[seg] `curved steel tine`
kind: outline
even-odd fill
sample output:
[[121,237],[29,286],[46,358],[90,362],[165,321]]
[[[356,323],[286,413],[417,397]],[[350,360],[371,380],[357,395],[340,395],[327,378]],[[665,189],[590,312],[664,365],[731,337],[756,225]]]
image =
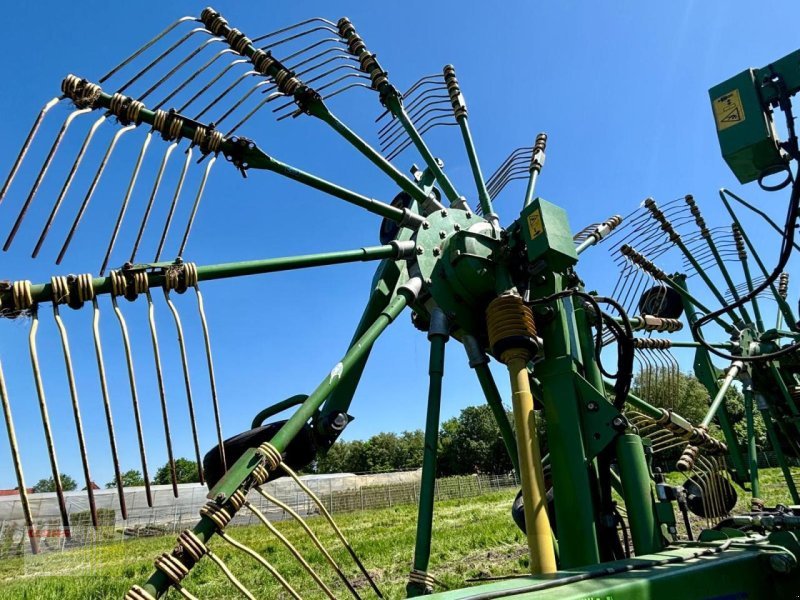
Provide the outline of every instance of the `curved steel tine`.
[[92,327],[99,379],[109,439],[111,455],[115,476],[122,519],[127,519],[127,510],[123,483],[119,463],[115,432],[108,389],[99,328],[100,314],[97,298],[93,296],[92,300],[93,312]]
[[171,224],[183,186],[187,172],[191,162],[193,151],[190,146],[185,153],[186,157],[173,196],[156,253],[154,262],[159,262]]
[[41,376],[36,339],[39,327],[38,304],[33,304],[30,309],[31,325],[29,332],[29,352],[42,423],[44,431],[46,445],[57,498],[61,521],[66,536],[70,537],[70,523],[55,447],[43,383]]
[[46,115],[50,110],[54,106],[65,97],[55,97],[45,104],[37,116],[9,173],[0,192],[0,203],[5,198],[6,194],[16,175]]
[[221,422],[213,360],[209,330],[205,313],[203,298],[198,283],[195,281],[194,288],[201,325],[203,335],[209,381],[216,431],[221,462],[224,470],[227,470],[227,466]]
[[405,105],[406,112],[410,116],[419,114],[419,110],[422,110],[424,106],[427,106],[430,100],[439,99],[445,99],[449,101],[450,98],[445,89],[440,89],[439,87],[435,87],[423,91],[408,101]]
[[[362,88],[372,90],[371,86],[362,83],[354,82],[356,83],[351,83],[326,95],[324,99],[328,100],[350,89],[357,88]],[[276,119],[279,121],[284,117]]]
[[[406,106],[406,112],[410,120],[415,124],[421,114],[429,107],[445,103],[450,104],[449,96],[443,95],[426,97],[428,99],[423,104],[416,106],[412,109]],[[390,137],[398,131],[405,131],[399,119],[394,119],[382,127],[378,134],[378,138],[383,139]]]
[[153,499],[151,490],[147,464],[144,436],[139,406],[132,352],[127,326],[123,315],[118,305],[115,293],[111,295],[112,306],[118,321],[122,337],[127,369],[138,444],[139,448],[144,483],[148,507],[153,507]]
[[[358,63],[357,59],[351,55],[341,54],[337,54],[311,66],[302,70],[302,71],[297,72],[297,77],[302,77],[320,68],[337,60],[344,60],[353,63]],[[307,85],[320,78],[318,77],[314,80],[305,81]],[[345,68],[353,65],[339,65],[339,68]],[[334,72],[335,70],[328,71],[327,74]]]
[[346,54],[340,46],[333,46],[315,54],[287,68],[292,71],[295,71],[319,58],[334,52],[340,53],[336,55],[354,62],[358,62],[358,59],[350,54]]
[[259,110],[264,107],[270,97],[266,97],[268,98],[263,99],[249,112],[227,132],[225,135],[226,138],[231,136],[232,134],[255,114]]
[[164,37],[179,25],[185,22],[190,21],[200,22],[198,18],[190,16],[184,16],[173,23],[129,56],[110,71],[98,80],[99,85],[103,83],[108,79],[130,63]]
[[10,405],[9,398],[2,366],[0,364],[0,403],[2,406],[10,449],[12,461],[14,468],[28,536],[31,545],[31,549],[34,554],[38,553],[38,542],[29,502],[27,488],[25,484],[24,474],[21,461]]
[[217,157],[213,156],[206,166],[192,209],[178,252],[178,256],[182,256],[186,246],[190,232],[200,204],[211,169],[216,161]]
[[32,253],[32,258],[36,258],[47,236],[58,211],[71,185],[75,175],[91,142],[96,131],[107,119],[109,115],[102,115],[91,127],[77,155],[63,186],[49,215],[45,225],[40,235]]
[[172,301],[169,291],[165,285],[163,291],[166,303],[173,317],[176,329],[187,401],[193,442],[197,464],[199,480],[201,484],[205,483],[203,468],[194,408],[193,396],[191,386],[188,362],[181,319],[177,309]]
[[494,182],[491,187],[487,186],[487,189],[493,197],[496,196],[512,181],[520,180],[529,178],[530,171],[527,166],[512,169],[505,173],[501,178]]
[[75,424],[83,470],[86,483],[87,497],[89,504],[92,523],[95,529],[98,525],[97,513],[94,494],[88,459],[76,384],[73,370],[72,361],[67,332],[58,308],[60,299],[53,298],[53,306],[54,318],[59,332],[61,343],[73,412],[73,416]]
[[152,130],[147,135],[138,154],[134,169],[127,188],[106,252],[99,273],[102,276],[107,268],[115,243],[131,197],[145,156],[152,137]]
[[163,76],[158,80],[149,88],[143,93],[138,96],[138,100],[143,101],[154,91],[173,76],[178,71],[207,47],[212,44],[225,42],[221,38],[213,37],[202,43],[179,62]]
[[204,72],[219,59],[227,54],[233,54],[239,56],[235,51],[230,48],[225,48],[211,57],[204,65],[192,71],[191,75],[186,79],[163,99],[162,101],[155,105],[152,110],[157,110],[161,108],[184,89],[200,75]]
[[229,71],[238,64],[249,64],[250,61],[245,59],[238,59],[233,61],[226,66],[205,85],[180,107],[176,111],[182,113],[196,100],[209,89]]
[[[317,82],[330,75],[338,71],[345,70],[350,70],[354,71],[360,75],[358,76],[364,76],[363,72],[361,72],[360,68],[349,64],[344,64],[336,67],[307,80],[305,83],[308,85]],[[328,85],[319,88],[317,90],[329,87]]]
[[[433,112],[445,113],[441,114],[435,115],[420,125],[415,124],[416,128],[420,131],[424,129],[431,123],[438,121],[443,125],[449,120],[456,124],[458,124],[452,120],[452,108],[431,108],[430,110]],[[381,143],[382,152],[386,152],[391,148],[403,140],[403,135],[395,136],[392,141],[385,141]]]
[[117,131],[111,141],[86,194],[75,217],[56,260],[57,266],[61,263],[72,240],[79,224],[98,185],[101,177],[116,146],[120,138],[126,133],[136,128],[136,125],[129,125]]
[[86,108],[73,111],[67,117],[51,147],[49,152],[37,177],[21,209],[3,246],[3,251],[7,251],[10,247],[33,200],[37,192],[67,131],[73,121],[79,116],[91,112],[92,108]]
[[307,19],[257,37],[252,39],[253,43],[259,42],[270,38],[311,23],[320,22],[335,28],[336,27],[335,23],[321,17],[313,17],[308,19]]
[[198,120],[208,111],[220,101],[240,83],[249,77],[260,75],[259,71],[252,70],[248,70],[237,78],[224,90],[218,95],[194,117],[194,120]]
[[156,374],[163,422],[170,474],[174,497],[179,497],[176,470],[172,446],[165,387],[163,378],[163,374],[154,313],[154,306],[149,288],[145,293],[148,305],[148,319],[151,336]]
[[173,152],[179,143],[174,141],[167,147],[159,167],[146,207],[131,253],[130,260],[131,263],[135,262],[135,256],[142,238],[153,207],[155,198],[159,190],[164,173],[170,157]]
[[[275,41],[260,48],[261,50],[266,51],[289,42],[319,31],[324,31],[332,33],[338,36],[339,34],[338,28],[334,25],[333,27],[327,26],[320,26],[314,27],[296,34],[294,34],[283,39]],[[252,44],[256,44],[255,40],[253,40]]]
[[[410,97],[418,87],[435,79],[441,80],[442,84],[444,84],[443,77],[441,74],[433,74],[431,75],[423,76],[419,79],[407,90],[401,94],[401,95],[404,100]],[[378,122],[389,113],[388,109],[382,112],[375,120],[375,124]]]
[[[341,52],[347,52],[346,46],[341,38],[324,38],[284,57],[281,62],[285,64],[294,59],[299,57],[313,49],[328,43],[333,43],[337,45],[327,50],[335,49]],[[290,68],[290,70],[294,70],[299,66],[304,64],[311,60],[316,56],[307,58]]]
[[273,85],[267,80],[260,81],[248,91],[236,102],[215,121],[215,125],[218,126],[229,116],[239,108],[259,87],[266,85]]
[[489,185],[499,178],[504,171],[511,167],[512,163],[524,157],[529,161],[533,153],[533,148],[518,148],[511,153],[487,180],[487,186]]
[[487,184],[487,187],[497,187],[498,183],[504,180],[511,174],[516,174],[522,170],[529,171],[530,158],[525,156],[524,160],[520,159],[509,163],[494,175]]
[[195,34],[202,33],[206,35],[213,35],[203,27],[199,28],[195,28],[171,45],[168,49],[163,52],[154,60],[117,90],[117,93],[122,93],[137,81],[177,48]]
[[[445,113],[434,116],[433,119],[452,118],[452,108],[439,108],[433,105],[442,104],[450,104],[449,100],[444,100],[431,103],[430,107],[418,116],[420,120],[431,112],[438,113]],[[415,127],[421,129],[431,122],[431,118],[420,124],[414,122]],[[396,134],[393,141],[385,140],[381,144],[387,147],[390,146],[399,138]],[[453,122],[457,124],[454,120]]]
[[[446,122],[442,121],[434,122],[429,121],[430,124],[419,129],[419,134],[421,135],[427,132],[436,127],[441,126],[448,126],[457,125],[457,122]],[[387,158],[387,160],[391,160],[397,156],[409,146],[412,141],[409,139],[405,145],[399,151],[395,151],[392,155],[391,159]]]
[[[369,80],[370,77],[359,71],[359,72],[348,73],[315,89],[320,92],[333,86],[344,80],[353,78]],[[273,114],[291,106],[295,102],[293,100],[272,110]],[[267,97],[268,102],[279,97],[277,96]]]

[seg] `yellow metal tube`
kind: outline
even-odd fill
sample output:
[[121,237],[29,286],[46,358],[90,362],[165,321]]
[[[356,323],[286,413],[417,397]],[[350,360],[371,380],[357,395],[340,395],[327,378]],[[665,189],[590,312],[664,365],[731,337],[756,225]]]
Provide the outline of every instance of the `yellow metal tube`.
[[517,447],[523,496],[525,521],[530,555],[530,569],[532,574],[554,573],[557,569],[550,524],[547,509],[547,503],[532,396],[527,368],[530,355],[528,351],[523,349],[510,349],[502,353],[502,360],[508,368],[512,394],[512,406],[516,429]]

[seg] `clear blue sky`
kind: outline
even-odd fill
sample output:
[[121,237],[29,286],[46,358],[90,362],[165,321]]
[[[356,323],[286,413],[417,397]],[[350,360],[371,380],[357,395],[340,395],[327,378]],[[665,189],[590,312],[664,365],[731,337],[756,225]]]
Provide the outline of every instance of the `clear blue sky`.
[[[728,186],[758,200],[779,221],[784,213],[784,199],[739,187],[720,158],[707,93],[709,87],[749,66],[761,66],[797,48],[798,4],[778,1],[762,11],[745,2],[550,2],[411,2],[401,4],[337,2],[218,2],[214,7],[252,37],[312,16],[350,17],[399,89],[451,62],[458,70],[485,174],[491,173],[512,148],[531,144],[539,130],[549,133],[547,160],[538,194],[567,208],[574,229],[635,208],[647,195],[663,202],[693,192],[712,224],[726,224],[715,198],[718,187]],[[375,265],[362,264],[204,284],[225,431],[229,436],[246,428],[258,409],[293,394],[310,392],[342,355],[364,303]],[[68,3],[47,1],[6,5],[2,65],[5,83],[0,105],[4,117],[0,172],[4,178],[40,105],[59,93],[59,84],[67,72],[95,79],[174,19],[185,14],[198,15],[205,4],[186,2],[127,4],[101,2]],[[245,181],[227,164],[216,165],[185,258],[202,264],[377,245],[378,218],[272,174],[253,172]],[[123,164],[140,142],[134,135],[113,163],[63,266],[56,268],[52,262],[106,141],[118,125],[112,124],[83,167],[37,262],[28,257],[82,135],[68,138],[11,251],[0,257],[3,279],[47,280],[51,275],[97,271],[132,166]],[[400,431],[424,426],[428,342],[403,316],[378,342],[351,411],[357,417],[344,438],[364,438],[383,430]],[[270,154],[376,198],[390,200],[396,192],[390,181],[322,124],[309,118],[277,123],[265,112],[245,132]],[[4,322],[0,346],[29,485],[50,474],[27,355],[27,322]],[[89,329],[91,312],[66,310],[94,479],[102,484],[112,475]],[[49,404],[62,471],[82,479],[58,338],[49,306],[44,306],[39,340]],[[151,471],[164,463],[165,453],[143,302],[123,306],[133,333]],[[102,323],[118,439],[124,468],[139,468],[127,382],[116,323],[104,297]],[[177,456],[193,457],[173,325],[160,296],[155,298]],[[187,331],[193,383],[204,450],[215,443],[204,360],[192,294],[177,299]],[[465,406],[483,401],[458,343],[448,345],[442,417],[454,416]],[[0,235],[6,236],[67,105],[55,109],[25,168],[0,209]],[[475,193],[456,129],[434,130],[428,141],[457,186],[474,205]],[[331,104],[367,141],[377,141],[373,120],[381,110],[376,98],[357,92]],[[121,265],[134,235],[164,143],[156,142],[111,264]],[[608,292],[615,275],[600,248],[581,261],[581,273],[591,287]],[[504,225],[519,211],[522,186],[510,187],[497,203]],[[162,192],[140,259],[152,253],[168,200]],[[0,488],[15,486],[5,436],[0,444]],[[763,234],[764,256],[773,261],[778,238]],[[395,163],[403,170],[419,159],[409,150]],[[495,370],[502,392],[507,393],[505,375]]]

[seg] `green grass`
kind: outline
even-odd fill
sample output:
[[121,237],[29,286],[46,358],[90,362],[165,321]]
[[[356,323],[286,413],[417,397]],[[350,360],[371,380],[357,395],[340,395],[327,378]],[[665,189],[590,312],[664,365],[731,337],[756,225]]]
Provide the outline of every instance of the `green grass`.
[[[95,548],[92,557],[79,550],[43,556],[10,559],[0,564],[0,595],[5,600],[17,599],[46,600],[121,598],[132,583],[143,583],[153,570],[153,559],[162,552],[172,550],[173,540],[166,537],[112,543]],[[505,491],[468,499],[437,503],[430,573],[450,587],[463,587],[465,579],[470,577],[524,572],[527,567],[527,554],[521,534],[510,519],[510,507],[515,492]],[[405,506],[336,516],[336,520],[387,598],[402,598],[412,559],[415,533],[416,506]],[[313,581],[286,549],[261,526],[231,527],[229,534],[266,557],[289,581],[304,598],[324,597]],[[281,598],[286,597],[262,566],[217,538],[210,545],[244,584],[259,598]],[[204,558],[185,580],[185,587],[199,598],[210,599],[241,598],[210,560]],[[318,571],[337,596],[346,597],[347,591],[296,522],[284,521],[275,524],[295,545]],[[337,541],[326,522],[315,516],[307,521],[339,563],[369,599],[368,585]]]
[[[106,544],[93,549],[91,554],[78,550],[41,556],[9,559],[0,563],[0,596],[3,600],[20,599],[51,600],[121,598],[132,583],[143,583],[153,571],[153,559],[159,554],[170,550],[174,541],[169,536]],[[442,501],[436,507],[430,573],[449,587],[463,587],[467,578],[526,572],[527,553],[522,534],[514,526],[509,513],[515,491],[509,490],[473,498]],[[335,518],[388,598],[404,598],[404,589],[412,559],[415,533],[416,507],[411,504],[390,508],[339,515]],[[229,534],[263,555],[284,575],[304,598],[321,598],[322,594],[288,551],[261,526],[231,527]],[[260,598],[286,598],[266,570],[252,559],[217,539],[210,545],[248,588]],[[201,599],[241,598],[210,560],[203,558],[185,581],[186,588]],[[298,525],[291,520],[275,524],[298,548],[315,567],[337,596],[347,597],[346,590]],[[307,522],[368,599],[368,586],[334,536],[326,522],[315,516]],[[760,470],[762,488],[761,495],[769,505],[789,500],[779,469]],[[738,511],[749,511],[749,494],[738,489],[739,495]],[[669,474],[669,481],[676,484],[683,479],[679,474]],[[793,474],[800,481],[800,468],[793,468]]]

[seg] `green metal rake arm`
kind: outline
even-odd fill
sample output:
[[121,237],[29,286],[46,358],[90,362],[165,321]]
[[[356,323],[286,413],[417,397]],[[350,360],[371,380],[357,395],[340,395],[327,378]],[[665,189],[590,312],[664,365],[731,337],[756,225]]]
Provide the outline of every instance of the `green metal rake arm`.
[[[197,266],[197,281],[205,281],[329,265],[380,260],[388,258],[400,259],[413,255],[415,244],[409,240],[405,242],[395,242],[382,246],[375,246],[343,251],[248,261]],[[160,269],[147,271],[148,284],[150,288],[163,286],[166,278],[165,271],[171,268],[180,268],[183,263],[156,263],[152,265],[133,265],[130,270]],[[31,292],[34,304],[53,300],[53,289],[51,283],[31,285]],[[95,295],[113,293],[112,277],[95,277],[92,282]],[[13,292],[8,289],[0,294],[0,306],[10,308],[14,306]]]
[[[400,288],[392,300],[359,340],[347,352],[340,361],[274,436],[270,443],[281,453],[318,409],[347,373],[372,346],[381,334],[418,295],[422,283],[419,278],[412,278],[409,282]],[[235,491],[242,488],[253,472],[263,461],[263,455],[253,448],[244,453],[229,469],[226,474],[209,493],[208,497],[214,499],[226,499]],[[155,597],[160,597],[168,591],[172,583],[164,572],[156,570],[142,588]],[[203,516],[191,531],[205,544],[217,532],[217,526],[207,516]]]

